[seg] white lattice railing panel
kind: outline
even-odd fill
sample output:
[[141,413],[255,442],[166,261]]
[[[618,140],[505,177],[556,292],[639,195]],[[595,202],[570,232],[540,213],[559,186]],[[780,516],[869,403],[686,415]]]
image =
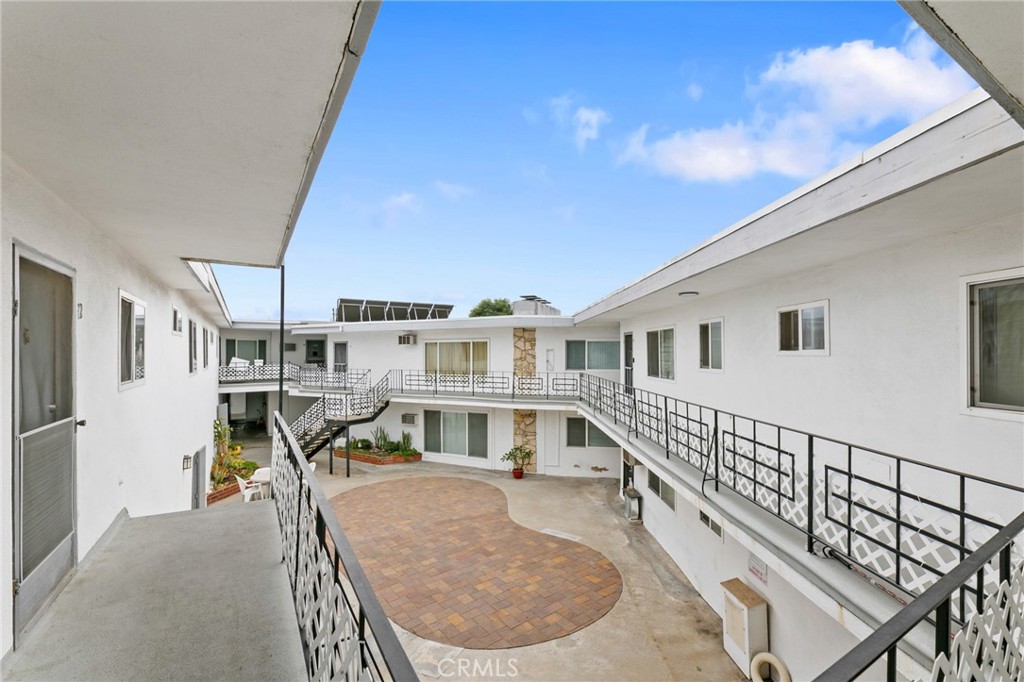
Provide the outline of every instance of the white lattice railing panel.
[[965,626],[954,636],[948,657],[942,653],[935,662],[931,678],[932,682],[955,680],[965,682],[977,680],[997,682],[1018,682],[1024,678],[1024,566],[1018,566],[1008,581],[1001,583],[998,589],[985,600],[983,611],[972,616]]

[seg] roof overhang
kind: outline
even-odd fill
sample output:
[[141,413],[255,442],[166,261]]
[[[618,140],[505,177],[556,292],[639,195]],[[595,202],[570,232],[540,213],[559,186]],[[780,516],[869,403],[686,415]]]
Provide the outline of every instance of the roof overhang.
[[204,275],[182,261],[220,262],[270,267],[280,266],[311,182],[366,45],[380,3],[373,2],[11,2],[2,2],[2,152],[55,192],[167,286],[201,294]]
[[682,305],[681,291],[697,291],[702,296],[726,292],[819,267],[854,256],[1011,217],[1018,220],[1024,208],[1024,132],[1003,109],[979,90],[884,142],[676,258],[655,271],[605,297],[575,315],[576,320],[622,321],[637,314]]
[[1016,0],[981,2],[958,0],[899,0],[899,4],[938,44],[1022,126],[1024,126],[1024,2]]

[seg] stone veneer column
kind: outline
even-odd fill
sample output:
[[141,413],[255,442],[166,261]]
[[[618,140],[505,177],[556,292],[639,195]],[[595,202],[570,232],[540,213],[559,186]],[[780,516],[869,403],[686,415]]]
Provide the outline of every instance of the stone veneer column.
[[[536,375],[536,329],[530,328],[513,328],[513,370],[516,375],[531,376]],[[524,470],[535,473],[537,454],[537,415],[536,410],[526,410],[514,409],[513,438],[513,446],[521,445],[528,448],[535,453],[534,459]]]
[[521,445],[528,448],[536,454],[533,459],[524,469],[525,471],[536,472],[537,446],[537,410],[526,410],[514,409],[513,440],[513,445]]

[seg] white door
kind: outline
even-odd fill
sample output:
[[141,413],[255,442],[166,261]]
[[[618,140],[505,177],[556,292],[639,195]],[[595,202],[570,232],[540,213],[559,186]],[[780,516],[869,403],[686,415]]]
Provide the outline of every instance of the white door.
[[15,375],[14,420],[14,529],[15,633],[16,639],[75,565],[75,484],[74,446],[75,436],[73,354],[73,272],[15,249],[14,371]]

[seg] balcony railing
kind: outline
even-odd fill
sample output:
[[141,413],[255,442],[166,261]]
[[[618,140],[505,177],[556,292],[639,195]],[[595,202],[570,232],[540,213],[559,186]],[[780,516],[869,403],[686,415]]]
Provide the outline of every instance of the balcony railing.
[[272,490],[282,537],[282,553],[291,583],[300,635],[310,680],[416,680],[417,676],[393,629],[379,604],[370,584],[319,485],[288,427],[279,413],[275,413],[272,456]]
[[391,370],[391,392],[399,394],[442,395],[454,395],[468,397],[506,397],[510,399],[543,399],[576,400],[579,395],[580,374],[576,372],[553,372],[530,374],[520,374],[512,372],[492,372],[468,374],[441,373],[414,370]]
[[[1024,667],[1024,572],[1020,567],[1011,572],[1011,545],[1024,530],[1024,512],[981,547],[819,676],[814,682],[849,682],[856,679],[884,656],[886,660],[886,681],[897,681],[897,647],[900,640],[931,614],[935,626],[935,660],[932,672],[932,680],[1018,680]],[[985,568],[998,562],[1000,582],[999,589],[984,599],[978,588],[975,616],[950,640],[950,616],[953,600],[966,582],[981,581]]]
[[[1024,507],[1024,488],[888,454],[872,449],[704,406],[585,374],[581,376],[580,402],[664,450],[666,459],[684,462],[703,473],[704,486],[726,487],[805,534],[807,550],[835,558],[843,564],[868,571],[898,599],[920,594],[992,537]],[[999,576],[995,566],[982,567],[977,580],[960,586],[952,602],[951,617],[961,625],[975,613],[981,598],[998,590]],[[1024,537],[1018,537],[1013,552],[1013,564],[1020,565]]]
[[[284,380],[298,384],[304,388],[341,391],[365,391],[369,389],[370,371],[354,369],[341,372],[331,372],[320,366],[310,365],[303,366],[288,362],[284,366]],[[219,383],[236,383],[277,382],[281,373],[281,364],[263,365],[250,365],[243,366],[221,366],[218,370]]]

